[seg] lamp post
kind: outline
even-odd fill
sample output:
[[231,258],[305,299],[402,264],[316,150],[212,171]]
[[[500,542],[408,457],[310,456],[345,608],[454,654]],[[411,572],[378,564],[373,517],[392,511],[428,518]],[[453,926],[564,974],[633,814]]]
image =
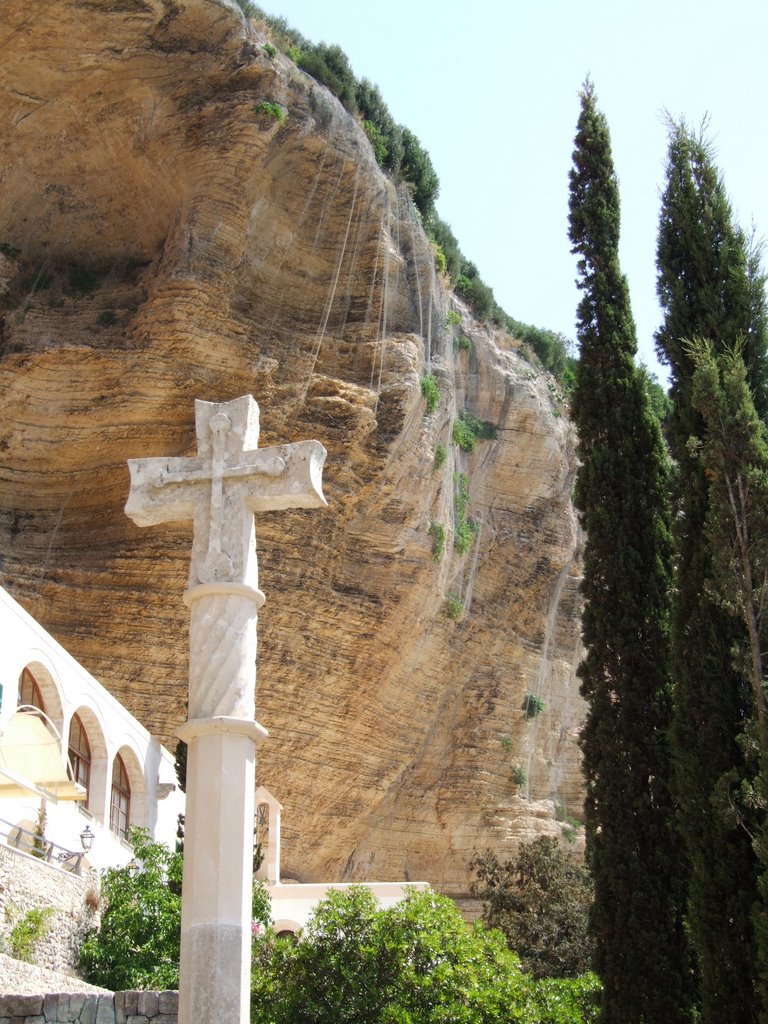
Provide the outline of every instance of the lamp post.
[[92,849],[95,838],[95,835],[87,824],[85,828],[79,836],[83,851],[87,854]]

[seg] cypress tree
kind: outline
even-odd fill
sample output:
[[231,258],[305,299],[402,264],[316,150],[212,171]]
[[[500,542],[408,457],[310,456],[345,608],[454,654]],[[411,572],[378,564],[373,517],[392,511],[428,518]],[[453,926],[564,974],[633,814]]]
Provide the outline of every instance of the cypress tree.
[[766,320],[763,282],[745,235],[735,226],[725,188],[703,135],[695,135],[683,123],[671,123],[665,189],[662,200],[657,252],[658,288],[664,319],[656,338],[659,357],[669,365],[672,407],[667,426],[669,446],[677,464],[675,515],[676,572],[672,621],[672,667],[674,682],[673,736],[675,755],[675,790],[679,802],[681,829],[689,864],[689,929],[698,960],[703,1024],[747,1024],[758,1019],[755,971],[756,956],[751,917],[756,898],[756,859],[749,834],[728,812],[730,788],[754,772],[738,740],[754,708],[748,673],[736,665],[732,653],[741,633],[737,612],[721,603],[713,589],[713,552],[705,537],[710,503],[706,468],[687,444],[691,436],[704,437],[705,425],[693,399],[694,368],[687,342],[695,338],[710,344],[715,355],[740,342],[755,408],[760,416],[766,412]]
[[688,1020],[688,976],[682,920],[683,882],[671,794],[668,728],[671,706],[668,648],[671,541],[668,502],[668,460],[658,424],[650,405],[644,372],[635,366],[636,338],[627,282],[620,269],[618,250],[620,221],[619,196],[606,119],[597,107],[592,83],[583,87],[570,180],[570,239],[578,260],[580,300],[577,332],[581,348],[571,409],[578,429],[580,462],[575,497],[585,535],[582,632],[587,655],[578,669],[588,712],[581,739],[586,787],[587,859],[596,885],[591,927],[597,947],[595,967],[603,982],[602,1024],[663,1024]]

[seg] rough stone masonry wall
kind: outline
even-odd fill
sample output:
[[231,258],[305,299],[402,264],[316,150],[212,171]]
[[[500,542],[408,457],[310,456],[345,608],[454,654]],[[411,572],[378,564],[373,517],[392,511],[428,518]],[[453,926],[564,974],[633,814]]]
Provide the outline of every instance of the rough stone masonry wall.
[[49,919],[47,932],[37,945],[34,952],[35,962],[38,966],[69,974],[75,972],[79,959],[79,950],[86,932],[98,925],[98,879],[94,876],[76,876],[21,852],[0,845],[0,939],[7,941],[14,924],[28,911],[34,908],[52,907],[55,912]]
[[109,994],[62,993],[39,996],[5,995],[0,997],[0,1024],[177,1024],[178,1014],[178,995],[177,991],[149,992],[127,991]]

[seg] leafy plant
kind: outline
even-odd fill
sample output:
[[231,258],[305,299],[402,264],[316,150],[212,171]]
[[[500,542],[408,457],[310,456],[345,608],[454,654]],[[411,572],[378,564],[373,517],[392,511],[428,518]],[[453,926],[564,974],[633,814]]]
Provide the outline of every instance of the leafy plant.
[[254,946],[251,1013],[252,1024],[436,1024],[453,1021],[469,1024],[500,1024],[507,1021],[535,1024],[591,1024],[595,1019],[592,1009],[598,985],[595,978],[540,983],[522,973],[516,956],[507,949],[502,935],[478,925],[468,928],[452,900],[431,892],[409,892],[404,900],[387,910],[380,910],[369,890],[359,885],[342,892],[331,891],[317,906],[298,945],[268,936]]
[[474,451],[476,446],[476,436],[462,419],[460,418],[455,420],[453,427],[452,436],[453,441],[465,452],[470,453]]
[[471,544],[476,532],[476,528],[473,522],[468,519],[466,513],[470,498],[467,474],[459,473],[455,480],[454,509],[455,528],[454,539],[454,546],[457,552],[462,555],[466,553]]
[[182,856],[152,840],[147,829],[131,826],[128,837],[141,868],[135,872],[127,867],[109,868],[103,873],[101,886],[102,898],[106,906],[99,929],[89,934],[80,950],[80,963],[86,980],[113,990],[178,987],[178,968],[180,933]]
[[444,609],[446,616],[454,621],[458,621],[461,617],[464,610],[464,606],[462,600],[458,597],[454,595],[449,595],[445,602]]
[[588,871],[551,837],[542,837],[519,848],[516,859],[503,862],[490,850],[472,860],[470,867],[475,876],[471,884],[472,895],[483,902],[483,921],[490,927],[498,928],[505,934],[509,946],[520,955],[523,968],[538,978],[575,977],[589,970],[593,948],[588,929],[588,918],[593,896],[592,886]]
[[433,521],[430,525],[429,532],[433,539],[433,545],[432,552],[434,561],[439,562],[444,552],[446,534],[445,527],[439,522]]
[[[80,951],[80,963],[85,979],[112,990],[178,988],[181,907],[182,855],[151,839],[147,829],[133,826],[129,830],[129,839],[140,867],[138,871],[125,867],[105,869],[101,882],[102,901],[105,905],[100,928],[89,933]],[[269,923],[269,898],[262,883],[254,885],[252,903],[254,919],[265,925]]]
[[460,315],[457,311],[453,310],[449,310],[446,315],[445,322],[446,326],[456,325],[455,326],[461,325],[462,320]]
[[276,120],[280,124],[284,123],[287,115],[285,109],[278,103],[271,101],[262,101],[254,106],[253,110],[256,115],[263,118]]
[[538,695],[531,693],[527,693],[522,704],[522,709],[525,713],[526,718],[531,719],[535,717],[543,711],[545,704],[543,700]]
[[269,57],[272,58],[276,55],[277,51],[276,47],[272,43],[267,43],[262,46],[262,48]]
[[502,746],[505,752],[511,752],[513,744],[512,739],[508,734],[503,734],[500,739]]
[[440,245],[436,243],[432,243],[435,268],[438,274],[445,275],[447,271],[447,263],[445,253]]
[[363,120],[363,128],[372,146],[377,163],[382,167],[385,165],[388,152],[388,147],[385,137],[376,124],[369,120]]
[[454,442],[464,451],[468,453],[474,452],[478,440],[491,440],[497,437],[496,429],[492,424],[465,411],[454,423],[452,436]]
[[527,783],[527,774],[523,766],[518,765],[513,767],[510,776],[510,780],[519,787],[524,787]]
[[439,389],[435,377],[431,374],[420,377],[421,392],[426,401],[427,407],[427,412],[430,414],[436,410],[439,404]]
[[8,938],[8,946],[11,956],[17,959],[31,963],[37,943],[43,939],[47,933],[49,927],[48,922],[55,913],[54,908],[50,907],[29,909],[14,926],[11,931]]
[[459,333],[454,339],[454,347],[461,351],[472,352],[472,343],[470,339],[462,333]]
[[433,469],[439,469],[444,464],[447,457],[447,450],[444,444],[438,443],[435,448],[435,453],[433,463]]

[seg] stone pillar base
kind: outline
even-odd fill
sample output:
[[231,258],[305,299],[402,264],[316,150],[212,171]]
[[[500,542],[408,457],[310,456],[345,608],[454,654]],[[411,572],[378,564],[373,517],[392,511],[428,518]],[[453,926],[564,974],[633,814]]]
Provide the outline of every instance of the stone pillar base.
[[187,765],[187,795],[182,908],[179,1007],[179,1024],[248,1024],[250,1000],[251,901],[252,883],[255,763],[256,748],[267,733],[257,722],[226,717],[187,721],[177,733],[188,744]]

